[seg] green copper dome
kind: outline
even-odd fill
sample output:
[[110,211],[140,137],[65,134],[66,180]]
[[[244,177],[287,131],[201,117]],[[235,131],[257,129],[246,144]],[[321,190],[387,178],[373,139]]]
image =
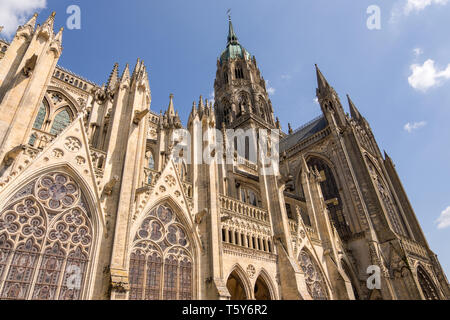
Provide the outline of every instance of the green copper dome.
[[220,59],[221,64],[224,61],[231,59],[236,59],[238,58],[247,60],[251,58],[250,54],[244,47],[239,44],[238,39],[234,31],[232,23],[230,18],[229,23],[229,31],[227,39],[228,40],[227,47],[222,53]]

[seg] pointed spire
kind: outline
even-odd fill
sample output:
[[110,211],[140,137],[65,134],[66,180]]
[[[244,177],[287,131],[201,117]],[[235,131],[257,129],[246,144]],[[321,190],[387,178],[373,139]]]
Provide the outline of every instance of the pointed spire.
[[200,95],[198,106],[198,109],[199,113],[202,113],[204,109],[204,104],[202,95]]
[[229,16],[229,30],[227,40],[227,46],[229,46],[231,44],[238,44],[238,39],[233,27],[231,19],[231,16]]
[[318,84],[318,88],[320,92],[323,92],[324,89],[328,89],[330,86],[329,84],[318,67],[317,64],[315,64],[317,79]]
[[139,71],[141,67],[141,62],[140,58],[138,58],[132,74],[132,78],[133,76],[134,78]]
[[167,111],[167,115],[170,117],[176,116],[175,115],[173,100],[174,96],[172,93],[169,96],[170,100],[169,105]]
[[52,12],[52,13],[43,24],[43,26],[48,25],[53,31],[53,28],[56,12]]
[[386,161],[391,161],[392,163],[392,160],[388,154],[387,153],[385,149],[384,152],[384,156]]
[[347,93],[347,97],[350,110],[351,117],[356,120],[359,120],[363,118],[360,113],[356,106],[354,104],[349,95]]
[[61,27],[59,31],[58,32],[55,37],[55,41],[60,42],[58,43],[62,43],[62,36],[64,28],[65,27]]
[[125,68],[122,74],[120,81],[121,83],[125,81],[130,78],[129,65],[128,63],[127,63]]
[[112,71],[110,75],[107,83],[107,87],[109,90],[113,90],[115,87],[119,80],[119,67],[118,63],[115,63]]
[[293,130],[290,123],[288,123],[288,132],[289,134],[293,134]]
[[35,28],[38,15],[38,13],[34,13],[34,15],[23,25],[26,26],[30,26],[34,29]]

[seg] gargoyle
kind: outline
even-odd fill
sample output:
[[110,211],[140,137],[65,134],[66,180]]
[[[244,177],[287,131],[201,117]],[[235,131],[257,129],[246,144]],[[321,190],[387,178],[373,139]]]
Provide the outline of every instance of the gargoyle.
[[202,221],[204,216],[206,215],[207,211],[207,209],[204,209],[200,211],[195,215],[195,223],[197,224],[201,224]]
[[118,176],[114,176],[108,183],[106,183],[103,189],[103,193],[108,196],[110,196],[115,185],[119,180],[119,178]]
[[36,66],[37,59],[37,55],[35,53],[32,57],[27,60],[23,69],[23,72],[26,77],[30,77],[32,74]]
[[13,149],[6,153],[6,154],[3,160],[2,164],[7,167],[11,166],[14,161],[21,151],[25,150],[25,146],[24,145],[20,145],[13,148]]
[[134,124],[139,124],[142,119],[149,113],[149,109],[146,109],[142,111],[135,111],[135,115],[133,121]]

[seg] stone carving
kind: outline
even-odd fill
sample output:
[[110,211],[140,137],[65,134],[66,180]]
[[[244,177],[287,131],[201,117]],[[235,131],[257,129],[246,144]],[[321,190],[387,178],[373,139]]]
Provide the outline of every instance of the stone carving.
[[75,137],[67,137],[65,141],[64,145],[67,150],[71,152],[76,152],[80,150],[82,145],[79,139]]

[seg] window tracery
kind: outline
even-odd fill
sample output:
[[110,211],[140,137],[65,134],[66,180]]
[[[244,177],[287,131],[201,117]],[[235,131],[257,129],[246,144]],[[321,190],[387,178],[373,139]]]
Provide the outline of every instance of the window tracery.
[[307,287],[309,293],[314,300],[328,300],[328,295],[323,275],[319,268],[311,256],[304,250],[302,250],[299,257],[299,262],[302,269],[305,275],[305,280]]
[[82,199],[82,193],[77,184],[69,175],[59,172],[53,172],[41,176],[18,191],[0,213],[0,299],[34,299],[45,300],[68,299],[81,299],[83,290],[92,242],[93,232],[89,216],[89,210]]
[[169,206],[161,205],[153,209],[143,221],[135,236],[135,244],[131,254],[129,275],[130,283],[130,291],[129,300],[154,300],[163,299],[168,300],[183,299],[193,299],[193,269],[192,246],[183,227],[175,213]]

